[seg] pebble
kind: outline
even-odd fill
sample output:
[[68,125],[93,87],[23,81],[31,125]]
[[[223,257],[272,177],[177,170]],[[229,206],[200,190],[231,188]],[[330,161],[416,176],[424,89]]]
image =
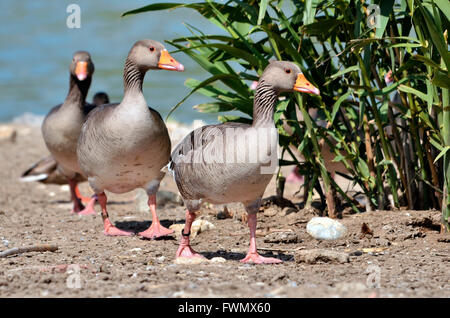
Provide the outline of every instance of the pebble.
[[[200,220],[195,220],[192,224],[191,230],[191,234],[190,238],[193,239],[200,233],[203,232],[214,229],[215,228],[214,224],[206,220]],[[172,224],[169,228],[173,230],[174,230],[176,236],[181,236],[181,232],[184,228],[185,224]]]
[[328,240],[335,240],[340,238],[344,236],[347,232],[346,227],[337,221],[326,217],[313,217],[308,223],[306,227],[308,233],[313,237],[317,239]]
[[286,231],[284,232],[275,232],[267,234],[264,238],[264,242],[267,243],[297,243],[301,240],[296,232]]
[[161,257],[157,257],[156,260],[161,263],[165,261],[166,257],[165,259],[165,256],[159,256]]
[[221,257],[214,257],[209,261],[212,263],[222,263],[226,262],[226,259],[225,259]]
[[6,125],[1,125],[0,128],[0,141],[6,141],[15,142],[17,135],[17,131],[14,127]]
[[278,206],[272,205],[264,209],[264,216],[267,217],[271,217],[277,215],[280,211],[281,210]]
[[315,264],[319,262],[332,263],[349,263],[349,254],[347,253],[327,250],[321,249],[313,249],[311,250],[302,250],[295,253],[294,258],[296,263],[300,263]]

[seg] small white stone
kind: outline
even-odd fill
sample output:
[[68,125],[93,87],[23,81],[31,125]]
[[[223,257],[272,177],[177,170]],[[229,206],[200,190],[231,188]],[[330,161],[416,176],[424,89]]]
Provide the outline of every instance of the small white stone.
[[11,126],[5,125],[1,125],[0,128],[0,141],[6,140],[4,141],[10,141],[14,142],[16,138],[17,134],[17,132],[15,128]]
[[172,297],[177,298],[184,296],[185,292],[183,291],[178,291],[174,293],[173,292]]
[[346,227],[337,221],[326,217],[313,217],[308,223],[306,227],[308,233],[312,236],[317,239],[328,240],[335,240],[340,238],[344,236],[347,231]]
[[221,257],[214,257],[209,261],[212,263],[222,263],[226,262],[226,259],[225,259]]

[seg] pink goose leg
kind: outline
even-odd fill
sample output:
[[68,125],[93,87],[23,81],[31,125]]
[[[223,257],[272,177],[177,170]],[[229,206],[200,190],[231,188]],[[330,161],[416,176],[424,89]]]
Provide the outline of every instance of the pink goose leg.
[[108,236],[130,236],[134,233],[121,230],[113,226],[109,219],[108,213],[106,208],[107,198],[104,192],[103,192],[99,194],[98,195],[98,199],[100,206],[101,204],[102,211],[102,215],[104,226],[104,234]]
[[156,213],[156,195],[150,195],[148,201],[149,206],[152,214],[152,223],[150,227],[146,230],[142,232],[141,231],[138,235],[145,238],[152,239],[172,234],[174,233],[174,231],[166,228],[160,224],[160,222]]
[[91,198],[90,198],[88,203],[86,207],[82,204],[82,199],[80,199],[79,191],[77,186],[77,182],[73,180],[69,180],[69,184],[71,193],[71,198],[74,204],[71,213],[76,213],[79,215],[87,215],[96,214],[94,207],[96,199],[95,195]]
[[264,257],[258,254],[256,247],[256,234],[255,236],[256,231],[257,217],[256,213],[248,214],[248,223],[250,230],[250,248],[248,253],[246,257],[240,261],[244,263],[267,264],[282,263],[282,261],[276,258],[270,258]]
[[198,258],[205,258],[204,256],[194,251],[190,245],[190,241],[189,236],[192,224],[196,217],[195,213],[190,213],[187,209],[186,214],[186,221],[185,226],[182,232],[182,235],[180,244],[178,249],[176,253],[176,258],[180,257],[191,258],[197,257]]
[[86,207],[82,211],[78,212],[78,215],[95,215],[96,213],[95,209],[94,208],[95,204],[97,200],[97,196],[95,195],[90,198],[89,197],[89,201]]
[[89,204],[92,198],[90,197],[88,197],[82,196],[77,185],[75,187],[75,193],[77,197],[81,200],[81,202],[85,204]]
[[77,182],[73,180],[68,180],[69,185],[71,194],[71,199],[73,203],[73,207],[71,213],[77,213],[81,211],[85,208],[81,202],[81,201],[77,195],[76,191],[77,187]]

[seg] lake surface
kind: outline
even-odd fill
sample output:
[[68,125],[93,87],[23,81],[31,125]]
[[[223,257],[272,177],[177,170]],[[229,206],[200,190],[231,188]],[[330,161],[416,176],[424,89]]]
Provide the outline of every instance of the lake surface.
[[[108,93],[112,102],[119,102],[123,95],[122,71],[125,58],[134,42],[140,39],[149,38],[162,41],[190,34],[183,23],[190,23],[205,32],[224,33],[193,10],[181,9],[170,11],[152,12],[121,18],[122,13],[155,2],[131,0],[126,1],[96,0],[61,1],[1,0],[0,8],[0,122],[10,121],[25,113],[44,115],[55,105],[63,101],[68,91],[69,79],[68,67],[76,50],[86,50],[90,52],[96,69],[88,97],[89,102],[97,91],[104,91]],[[186,71],[182,73],[165,71],[151,71],[146,76],[143,88],[148,104],[159,111],[164,119],[173,106],[189,93],[189,89],[183,85],[187,78],[205,79],[208,75],[187,56],[182,53],[172,55],[185,66]],[[201,119],[210,123],[216,121],[217,116],[199,113],[191,107],[209,100],[200,94],[193,94],[170,118],[183,122],[191,122],[195,119]],[[81,29],[71,29],[67,27],[66,20],[69,15],[66,11],[67,6],[74,3],[81,7]],[[165,44],[169,51],[174,50],[169,44]],[[168,0],[163,2],[177,2]]]

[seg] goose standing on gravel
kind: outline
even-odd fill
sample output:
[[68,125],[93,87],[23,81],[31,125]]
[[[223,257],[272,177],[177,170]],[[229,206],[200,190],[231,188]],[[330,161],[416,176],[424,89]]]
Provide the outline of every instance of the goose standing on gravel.
[[[319,90],[307,81],[298,66],[290,62],[280,61],[273,61],[266,67],[257,84],[254,101],[253,124],[228,123],[204,126],[193,131],[180,142],[172,153],[169,168],[173,174],[179,190],[187,207],[186,222],[179,247],[176,253],[176,257],[203,257],[191,248],[189,240],[191,225],[195,218],[195,212],[199,210],[202,203],[207,202],[215,204],[223,204],[233,202],[242,202],[248,214],[248,225],[250,229],[250,246],[247,256],[240,262],[267,263],[281,263],[280,259],[262,257],[257,252],[255,235],[257,220],[257,215],[261,202],[262,196],[273,174],[275,167],[270,169],[267,164],[275,156],[276,166],[277,160],[278,134],[274,124],[274,110],[279,93],[296,91],[319,95]],[[236,158],[245,154],[245,160],[238,161]],[[257,160],[248,159],[254,154],[258,154]]]
[[76,149],[81,127],[87,115],[95,106],[90,104],[86,103],[86,99],[94,71],[94,65],[88,52],[82,51],[78,51],[73,55],[73,59],[70,65],[70,87],[69,92],[63,104],[57,106],[52,109],[45,118],[42,127],[42,133],[46,146],[57,163],[59,171],[67,178],[70,187],[71,197],[73,204],[72,212],[77,213],[90,214],[95,213],[93,207],[95,199],[91,200],[86,208],[82,205],[77,189],[78,180],[77,175],[80,171],[76,156]]
[[106,207],[107,199],[104,190],[116,193],[123,193],[131,191],[137,188],[145,188],[149,197],[148,203],[152,214],[152,223],[150,228],[138,234],[146,238],[154,238],[174,233],[161,225],[156,214],[156,193],[164,173],[160,171],[169,162],[171,145],[167,129],[159,113],[148,106],[142,91],[142,84],[147,70],[163,69],[177,71],[184,71],[183,65],[173,59],[161,43],[151,40],[142,40],[135,43],[131,49],[126,60],[124,70],[124,96],[121,103],[104,105],[95,109],[88,117],[83,126],[78,143],[77,151],[79,164],[83,174],[87,176],[90,185],[96,194],[101,205],[104,229],[104,235],[131,235],[132,233],[121,230],[113,226],[109,219]]
[[[35,163],[24,172],[23,172],[21,176],[20,181],[25,182],[32,182],[37,181],[46,184],[51,184],[64,185],[68,183],[68,179],[62,174],[58,164],[55,159],[52,155],[48,155]],[[94,95],[92,104],[95,106],[98,106],[109,103],[109,97],[105,92],[99,92]],[[87,203],[92,199],[89,197],[82,197],[79,191],[77,186],[75,186],[75,192],[78,198],[80,198],[83,203]],[[77,183],[88,181],[85,177],[78,173],[77,172],[73,180]]]

